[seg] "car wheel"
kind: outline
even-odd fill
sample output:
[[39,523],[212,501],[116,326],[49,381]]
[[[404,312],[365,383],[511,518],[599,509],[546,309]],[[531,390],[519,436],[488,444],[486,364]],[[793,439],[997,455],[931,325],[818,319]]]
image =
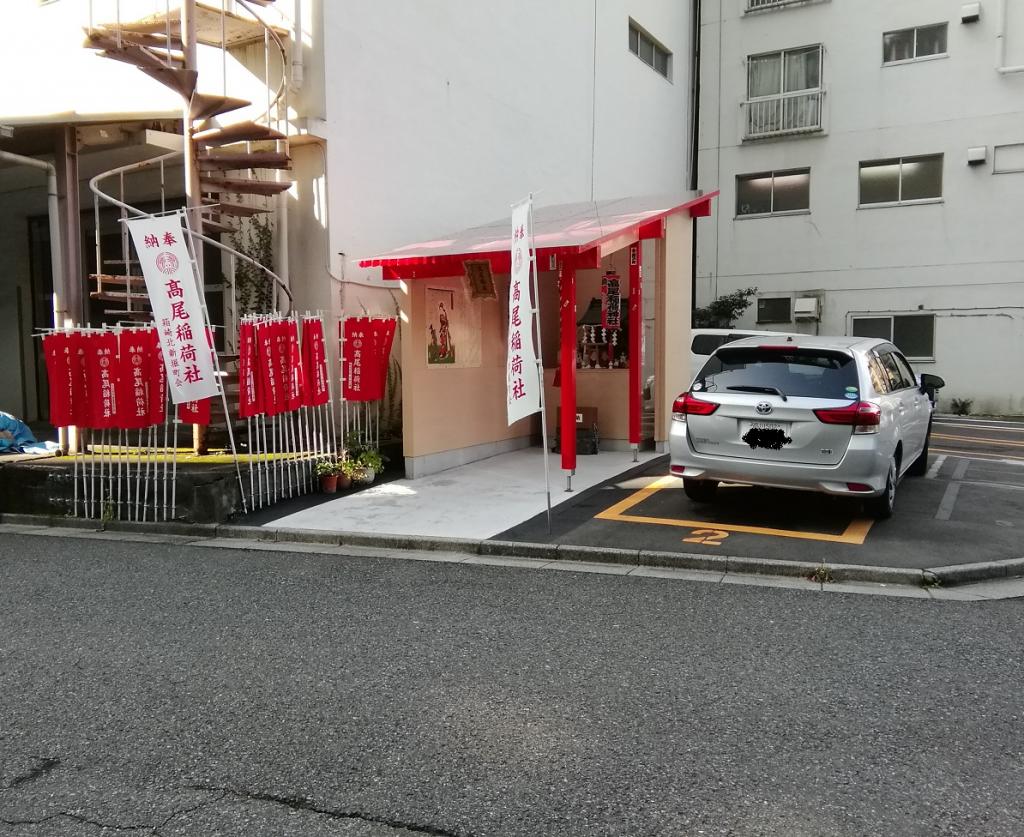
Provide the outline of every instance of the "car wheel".
[[886,519],[891,517],[893,513],[897,481],[897,464],[895,459],[891,460],[884,493],[878,497],[872,498],[865,502],[865,508],[869,515],[878,519]]
[[926,474],[928,467],[928,460],[930,443],[931,425],[930,421],[922,451],[919,457],[911,464],[906,473],[911,476],[922,476]]
[[717,490],[718,485],[718,481],[714,480],[708,480],[688,479],[684,478],[683,484],[685,493],[688,498],[696,502],[709,502],[713,500]]

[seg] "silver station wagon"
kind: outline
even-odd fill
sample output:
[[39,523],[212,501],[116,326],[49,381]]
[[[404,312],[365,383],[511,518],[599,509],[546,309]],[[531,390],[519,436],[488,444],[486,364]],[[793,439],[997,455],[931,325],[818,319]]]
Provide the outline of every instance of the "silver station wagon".
[[733,342],[718,348],[695,377],[690,390],[675,400],[670,431],[671,474],[682,477],[686,495],[696,502],[711,502],[720,482],[814,491],[863,498],[868,513],[884,519],[892,514],[897,484],[903,475],[920,475],[926,472],[935,391],[945,384],[937,375],[916,376],[907,360],[892,343],[874,338],[797,336],[760,337]]

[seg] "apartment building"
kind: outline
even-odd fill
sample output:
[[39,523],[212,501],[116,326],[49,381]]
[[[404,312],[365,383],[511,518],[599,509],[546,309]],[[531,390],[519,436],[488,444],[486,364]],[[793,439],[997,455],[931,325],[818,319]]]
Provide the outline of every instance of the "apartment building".
[[700,5],[698,179],[703,187],[721,189],[720,211],[697,224],[696,304],[739,289],[757,287],[756,301],[742,318],[741,325],[820,334],[879,336],[895,340],[919,370],[941,374],[947,382],[939,407],[949,407],[952,398],[973,399],[973,412],[1024,413],[1024,256],[1019,222],[1024,212],[1024,2],[1004,0],[704,0]]

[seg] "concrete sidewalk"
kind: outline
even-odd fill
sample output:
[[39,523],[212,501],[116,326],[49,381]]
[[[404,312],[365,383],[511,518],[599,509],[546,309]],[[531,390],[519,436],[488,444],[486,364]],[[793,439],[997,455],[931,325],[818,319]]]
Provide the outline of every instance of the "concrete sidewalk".
[[[537,446],[489,458],[414,480],[404,479],[394,480],[270,520],[264,526],[343,532],[481,539],[491,538],[546,511],[543,451]],[[658,458],[654,451],[642,451],[636,464],[632,453],[611,451],[592,456],[578,456],[576,474],[572,479],[572,492],[565,491],[565,479],[558,454],[549,457],[552,507],[571,501],[586,490]]]

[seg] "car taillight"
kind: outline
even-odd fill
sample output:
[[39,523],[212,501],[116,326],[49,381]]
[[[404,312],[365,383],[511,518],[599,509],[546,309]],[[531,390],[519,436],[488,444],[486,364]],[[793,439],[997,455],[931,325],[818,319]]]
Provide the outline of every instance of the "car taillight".
[[705,416],[713,414],[717,409],[719,405],[715,403],[696,398],[689,393],[683,393],[674,401],[672,410],[674,419],[678,420],[685,421],[687,415],[698,415]]
[[854,427],[854,433],[864,434],[877,432],[881,417],[881,408],[874,403],[861,401],[844,407],[816,409],[814,412],[819,421],[826,424],[852,426]]

